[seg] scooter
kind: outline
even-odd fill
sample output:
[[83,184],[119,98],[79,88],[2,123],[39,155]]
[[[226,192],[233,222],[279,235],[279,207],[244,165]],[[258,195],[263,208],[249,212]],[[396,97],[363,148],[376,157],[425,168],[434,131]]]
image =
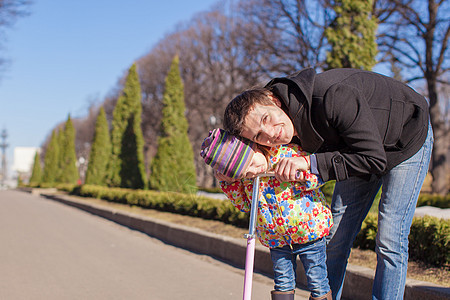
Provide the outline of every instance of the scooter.
[[[272,173],[263,173],[256,176],[253,181],[252,201],[251,206],[249,224],[249,233],[244,235],[247,240],[246,256],[245,267],[244,284],[243,295],[243,300],[251,300],[252,284],[254,265],[255,248],[256,238],[256,223],[258,207],[260,192],[260,177],[276,176]],[[299,177],[302,172],[304,177],[306,173],[303,171],[298,170],[296,174],[296,178],[300,178]]]

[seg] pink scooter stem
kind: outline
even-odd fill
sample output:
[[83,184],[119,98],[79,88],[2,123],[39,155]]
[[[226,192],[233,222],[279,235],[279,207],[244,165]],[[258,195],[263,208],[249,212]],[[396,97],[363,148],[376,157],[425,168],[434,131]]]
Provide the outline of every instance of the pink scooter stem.
[[252,238],[248,238],[247,243],[246,255],[245,270],[244,286],[243,299],[245,300],[249,300],[251,299],[252,287],[252,280],[254,264],[255,244],[255,239],[254,237]]
[[249,229],[249,233],[244,235],[247,240],[246,259],[245,268],[244,287],[243,300],[251,300],[252,283],[254,264],[255,247],[256,225],[257,212],[258,208],[259,196],[260,177],[269,176],[273,176],[273,174],[263,173],[255,177],[253,182],[252,201],[250,214]]
[[[249,233],[244,235],[245,238],[247,238],[246,258],[245,267],[244,288],[243,295],[243,300],[251,300],[252,283],[254,264],[255,247],[256,225],[257,213],[260,193],[259,192],[260,181],[260,177],[273,176],[275,175],[272,173],[264,173],[256,176],[253,182],[252,201],[250,214],[249,229]],[[306,172],[298,170],[296,174],[296,178],[300,178],[300,172],[303,172],[303,176],[306,177]]]

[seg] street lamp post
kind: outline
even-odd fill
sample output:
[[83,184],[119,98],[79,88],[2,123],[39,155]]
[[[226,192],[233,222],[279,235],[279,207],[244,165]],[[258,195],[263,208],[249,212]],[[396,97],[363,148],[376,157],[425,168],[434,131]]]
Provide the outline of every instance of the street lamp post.
[[0,147],[2,150],[1,169],[1,175],[0,187],[5,187],[5,182],[7,174],[6,155],[6,149],[8,146],[7,142],[6,144],[7,132],[4,128],[1,134],[2,141],[0,145]]

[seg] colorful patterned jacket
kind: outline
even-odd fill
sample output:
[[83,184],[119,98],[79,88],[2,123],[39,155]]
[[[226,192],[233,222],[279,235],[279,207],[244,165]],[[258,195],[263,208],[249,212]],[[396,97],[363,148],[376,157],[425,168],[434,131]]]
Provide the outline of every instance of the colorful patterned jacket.
[[[306,173],[306,183],[294,182],[280,182],[274,177],[260,177],[260,195],[256,228],[258,237],[262,244],[270,248],[293,244],[301,244],[317,240],[329,234],[329,230],[333,224],[331,212],[326,205],[325,198],[319,188],[325,183],[315,174]],[[236,208],[244,212],[248,212],[251,206],[253,185],[253,179],[244,179],[231,183],[221,181],[221,188]],[[273,147],[269,149],[269,159],[273,167],[282,157],[300,157],[308,154],[300,149],[297,144],[287,144]]]

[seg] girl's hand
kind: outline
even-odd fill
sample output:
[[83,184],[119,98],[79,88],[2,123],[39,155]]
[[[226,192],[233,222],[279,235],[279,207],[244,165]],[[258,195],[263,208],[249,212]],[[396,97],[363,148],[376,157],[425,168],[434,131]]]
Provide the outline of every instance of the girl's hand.
[[280,182],[287,181],[296,181],[305,182],[305,172],[310,169],[309,158],[303,157],[285,157],[281,158],[274,168],[275,176]]
[[220,181],[224,181],[228,183],[231,183],[237,181],[237,179],[234,179],[224,175],[220,173],[215,170],[213,172],[216,179]]

